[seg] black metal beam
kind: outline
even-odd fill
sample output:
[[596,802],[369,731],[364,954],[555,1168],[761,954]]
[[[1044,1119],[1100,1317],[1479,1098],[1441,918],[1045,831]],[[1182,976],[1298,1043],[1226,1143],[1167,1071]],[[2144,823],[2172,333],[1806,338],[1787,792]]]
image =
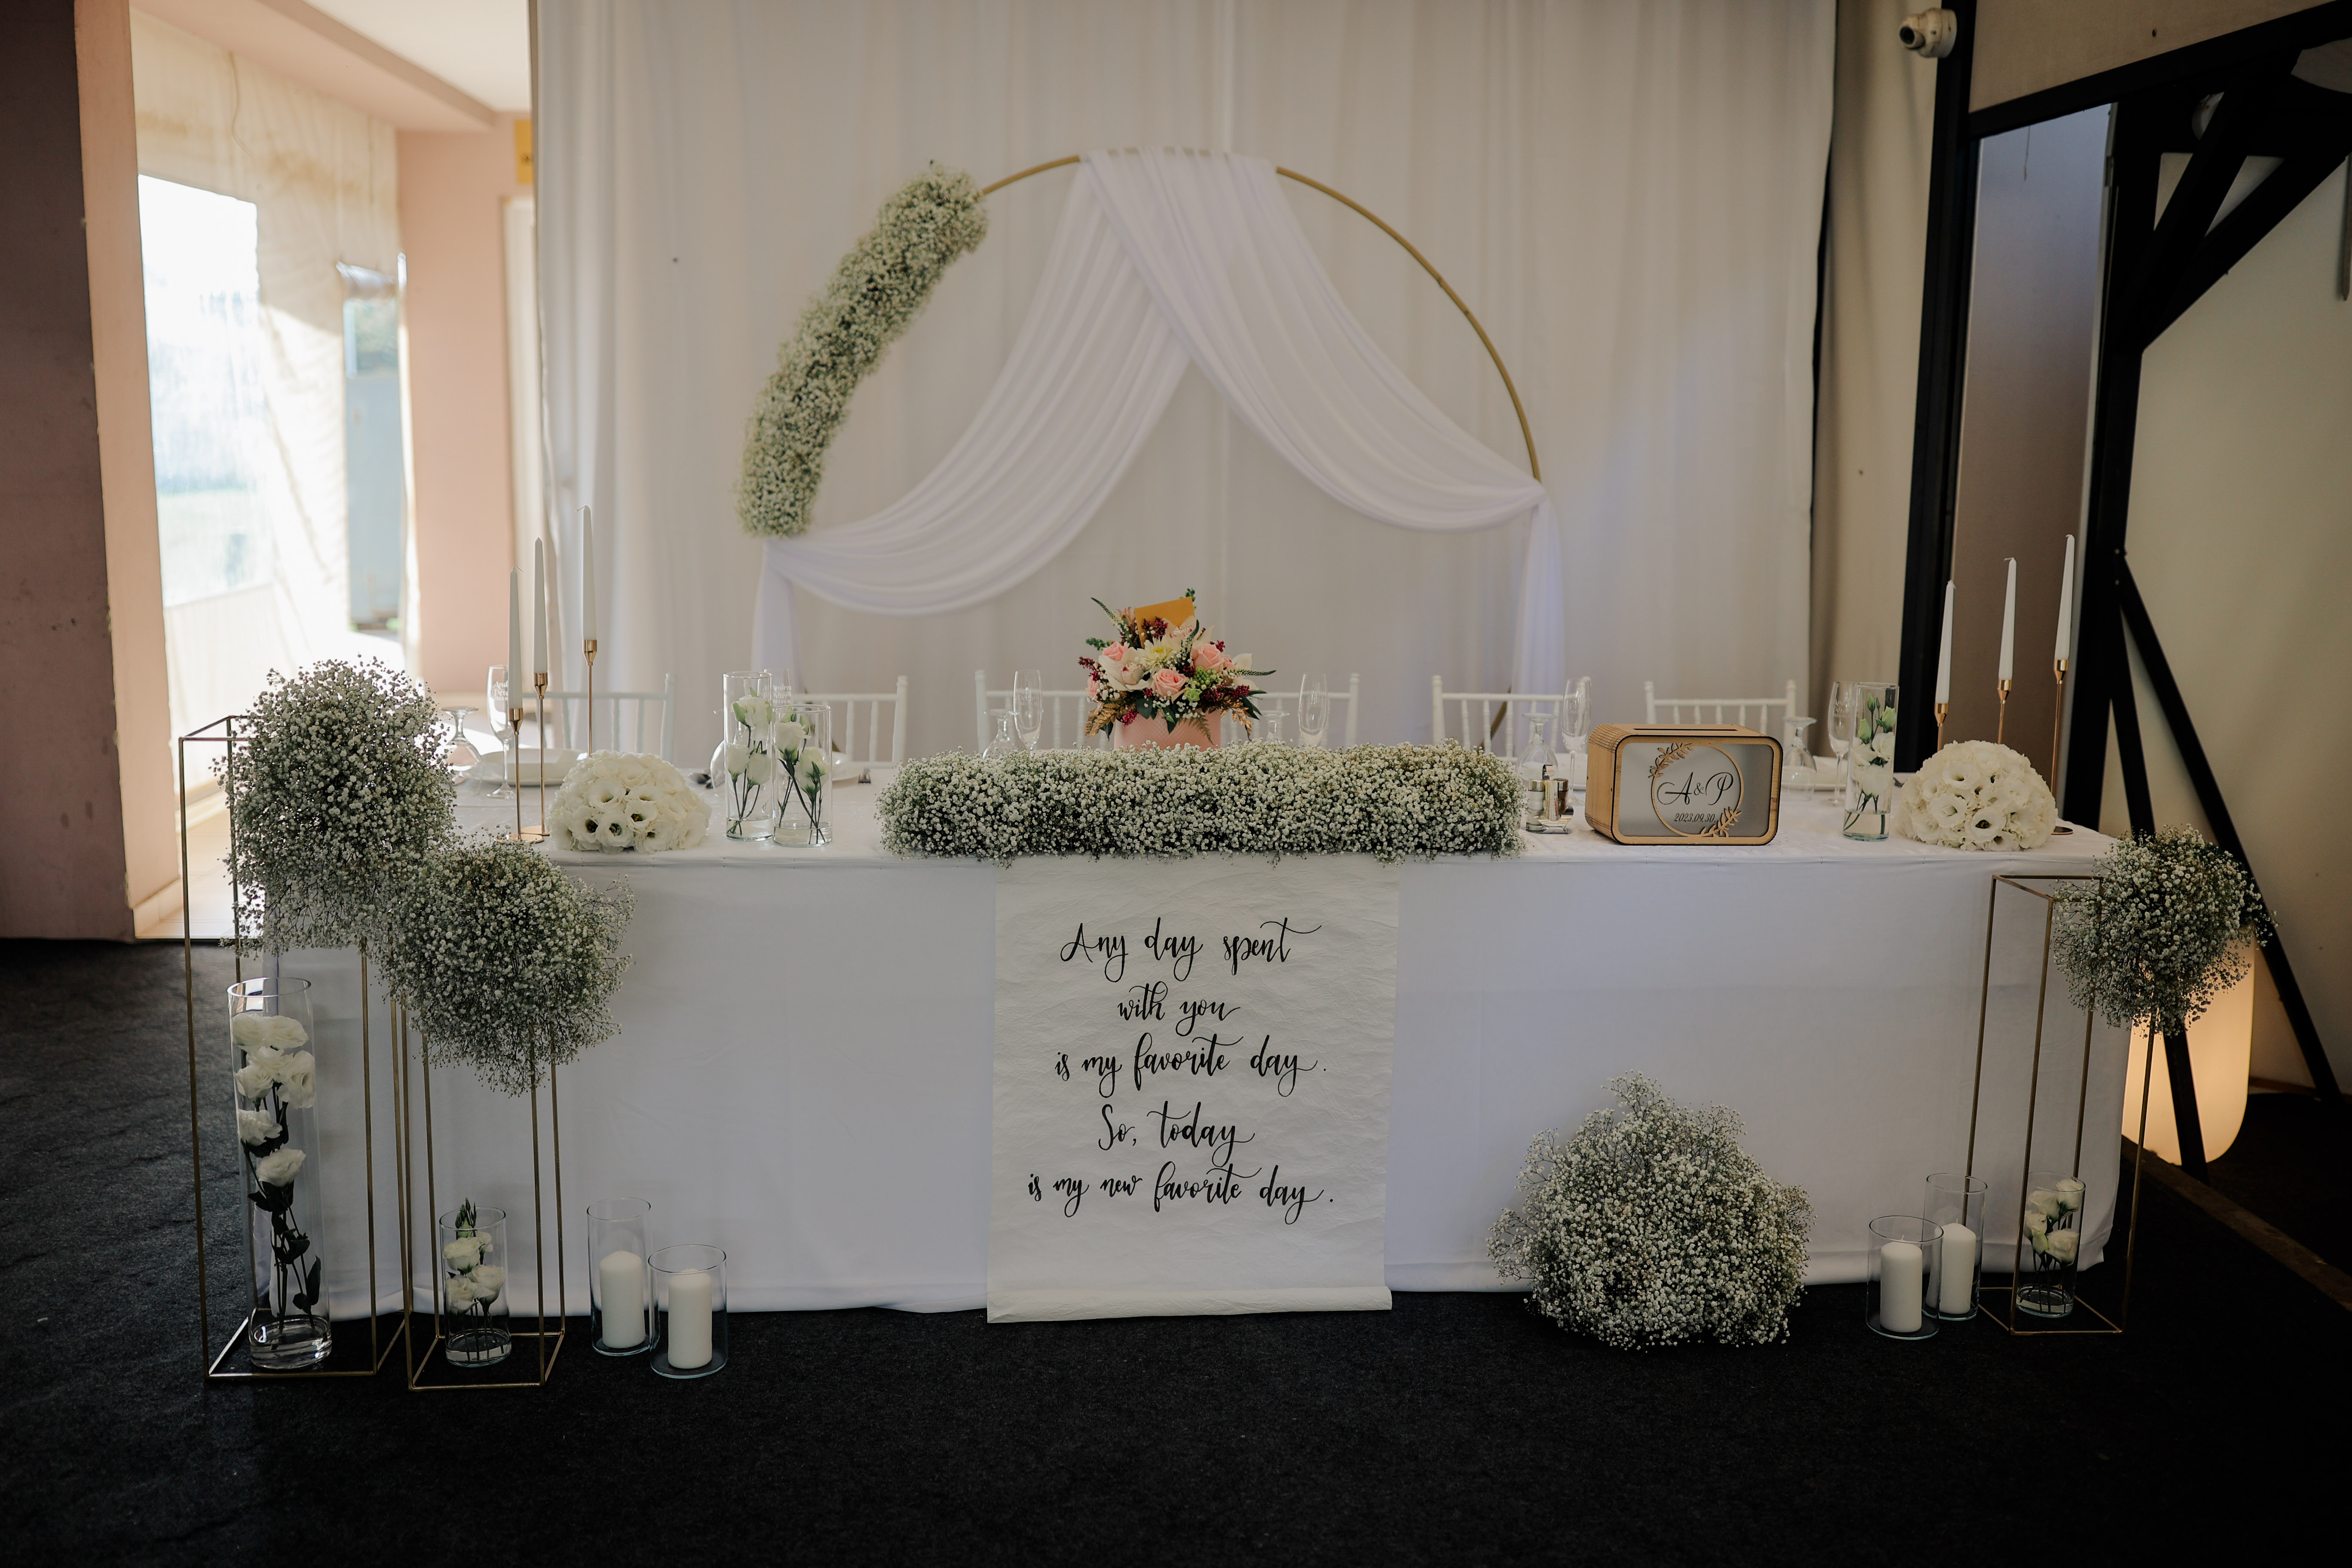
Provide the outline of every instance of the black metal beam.
[[[2188,772],[2216,844],[2235,857],[2259,889],[2260,884],[2149,616],[2127,563],[2122,565],[2119,584],[2122,615]],[[2347,1108],[2285,948],[2284,935],[2274,932],[2266,954],[2267,965],[2315,1089],[2326,1102],[2340,1110]]]
[[1914,769],[1933,747],[1935,731],[1930,702],[1939,641],[1943,591],[1951,563],[1978,182],[1979,143],[1966,130],[1976,17],[1975,0],[1951,4],[1959,22],[1958,42],[1937,68],[1919,360],[1912,452],[1913,467],[1897,676],[1903,699],[1897,710],[1896,766]]
[[2188,259],[2168,291],[2142,305],[2132,324],[2145,343],[2152,342],[2320,185],[2346,158],[2346,143],[2289,157],[2214,228]]

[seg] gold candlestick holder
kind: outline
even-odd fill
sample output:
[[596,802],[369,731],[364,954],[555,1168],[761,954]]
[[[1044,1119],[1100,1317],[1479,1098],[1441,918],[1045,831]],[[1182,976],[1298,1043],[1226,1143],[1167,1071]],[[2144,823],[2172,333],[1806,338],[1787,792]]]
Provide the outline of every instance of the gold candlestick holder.
[[545,704],[549,676],[546,671],[537,671],[534,676],[537,696],[537,715],[541,750],[541,761],[538,769],[539,823],[533,837],[534,840],[543,840],[546,837],[545,820],[547,757],[549,753],[548,731]]
[[509,785],[514,798],[516,820],[515,832],[502,837],[512,841],[533,842],[536,835],[525,828],[522,819],[522,803],[520,775],[521,754],[520,726],[525,710],[519,704],[510,706],[508,711],[509,722],[509,733],[514,762],[509,779]]
[[593,754],[596,750],[594,741],[594,667],[598,646],[596,637],[583,638],[583,647],[585,664],[586,724],[586,751]]
[[1937,748],[1939,752],[1944,747],[1946,724],[1949,708],[1949,702],[1938,701],[1933,705],[1937,726]]
[[[2054,788],[2058,768],[2063,720],[2063,694],[2068,661],[2065,658],[2053,658],[2056,689],[2053,703],[2053,719],[2050,769],[2046,781]],[[2053,836],[2071,836],[2072,829],[2061,821],[2052,830]]]
[[2006,708],[2013,683],[2009,678],[1997,680],[2000,706],[1997,722],[1996,743],[2005,743]]

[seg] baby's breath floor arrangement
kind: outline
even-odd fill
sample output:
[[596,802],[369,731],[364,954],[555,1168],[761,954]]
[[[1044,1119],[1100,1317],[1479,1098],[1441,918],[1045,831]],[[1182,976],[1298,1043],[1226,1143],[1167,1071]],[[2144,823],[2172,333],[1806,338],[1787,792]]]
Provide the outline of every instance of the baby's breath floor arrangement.
[[617,1030],[607,1005],[629,961],[618,949],[633,902],[626,889],[583,889],[528,844],[485,840],[438,855],[418,873],[394,927],[386,966],[425,1040],[427,1058],[436,1064],[466,1063],[492,1089],[520,1095],[538,1086],[550,1068],[563,1065]]
[[1738,1145],[1739,1117],[1720,1106],[1693,1112],[1666,1098],[1649,1077],[1636,1073],[1609,1080],[1622,1109],[1596,1110],[1565,1142],[1548,1131],[1534,1139],[1521,1181],[1519,1207],[1505,1210],[1490,1237],[1489,1252],[1504,1278],[1533,1280],[1530,1307],[1564,1327],[1624,1350],[1661,1347],[1702,1338],[1747,1346],[1785,1338],[1790,1310],[1801,1294],[1811,1209],[1802,1189],[1775,1184]]
[[2116,843],[2093,867],[2098,882],[2082,884],[2063,896],[2053,949],[2069,980],[2072,1001],[2116,1026],[2151,1026],[2159,1034],[2179,1034],[2249,973],[2254,950],[2267,939],[2270,919],[2261,894],[2239,859],[2184,825]]
[[822,481],[824,456],[859,383],[921,310],[950,263],[982,242],[988,223],[980,193],[968,174],[932,164],[890,197],[882,206],[875,226],[841,261],[824,292],[809,304],[779,355],[779,368],[765,384],[751,416],[737,495],[739,516],[747,533],[790,538],[808,529],[811,505]]
[[1218,749],[1043,752],[998,760],[955,753],[908,762],[877,803],[887,848],[900,856],[967,857],[1003,862],[1031,856],[1182,857],[1203,854],[1370,854],[1383,860],[1454,854],[1513,856],[1523,852],[1517,781],[1503,760],[1456,746],[1366,746],[1337,751],[1262,744]]
[[233,799],[231,872],[237,889],[237,931],[263,951],[347,945],[383,938],[406,885],[454,833],[454,785],[441,760],[437,710],[428,690],[413,678],[373,659],[314,662],[289,679],[274,672],[241,733],[251,738],[216,764]]

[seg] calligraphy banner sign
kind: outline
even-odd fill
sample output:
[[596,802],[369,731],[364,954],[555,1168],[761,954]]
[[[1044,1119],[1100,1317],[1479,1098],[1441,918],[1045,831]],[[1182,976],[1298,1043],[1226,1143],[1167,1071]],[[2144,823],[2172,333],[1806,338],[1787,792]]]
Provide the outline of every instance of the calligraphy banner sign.
[[995,1041],[988,1310],[991,1322],[1125,1316],[1388,1309],[1384,1273],[1385,1177],[1398,930],[1398,868],[1361,856],[1130,861],[1023,860],[998,872]]

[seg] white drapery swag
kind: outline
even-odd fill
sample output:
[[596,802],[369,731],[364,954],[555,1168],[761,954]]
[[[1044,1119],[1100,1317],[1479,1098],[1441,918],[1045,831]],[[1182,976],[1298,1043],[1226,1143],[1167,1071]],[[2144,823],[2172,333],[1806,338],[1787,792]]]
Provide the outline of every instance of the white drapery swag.
[[1264,159],[1162,149],[1087,153],[1066,205],[1043,279],[1010,358],[972,423],[944,458],[902,501],[866,520],[768,544],[754,626],[754,664],[800,670],[792,605],[794,583],[850,608],[910,617],[964,608],[1011,589],[1071,541],[1109,495],[1160,418],[1189,360],[1265,443],[1329,496],[1370,519],[1410,530],[1459,532],[1529,517],[1518,600],[1513,689],[1527,692],[1561,689],[1566,675],[1564,587],[1558,522],[1543,486],[1455,426],[1390,362],[1341,301]]

